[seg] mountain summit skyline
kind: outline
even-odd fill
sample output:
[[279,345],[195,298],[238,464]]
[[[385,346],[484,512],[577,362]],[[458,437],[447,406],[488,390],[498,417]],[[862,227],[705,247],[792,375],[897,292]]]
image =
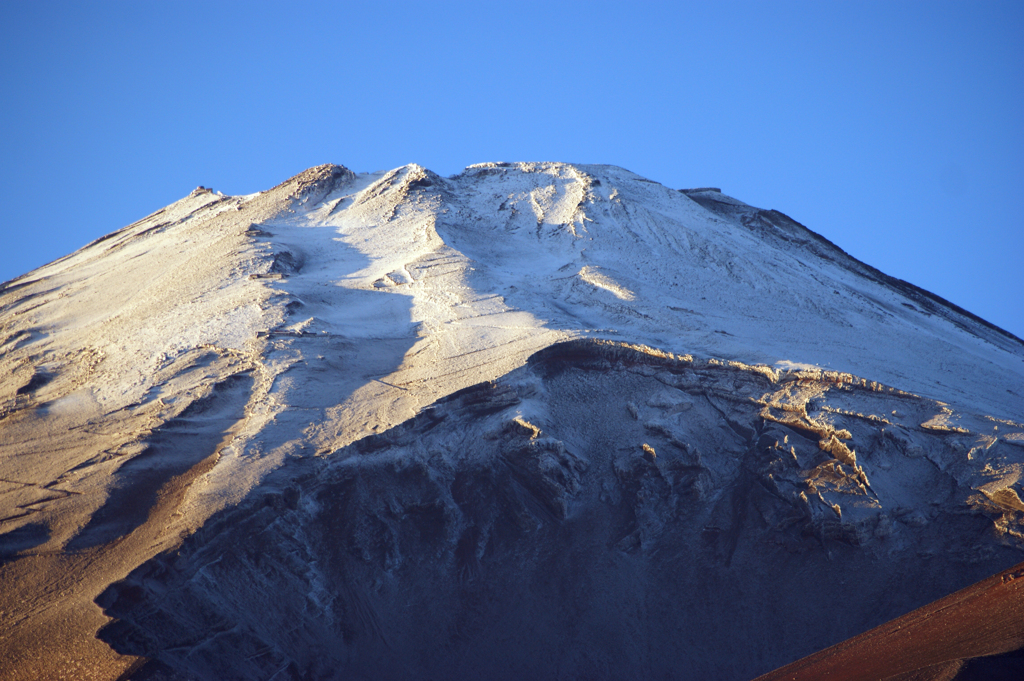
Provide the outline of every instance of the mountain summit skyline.
[[[0,287],[0,542],[5,678],[37,678],[83,670],[92,678],[264,678],[283,670],[294,677],[561,677],[672,676],[681,655],[696,675],[749,679],[872,627],[1022,561],[1020,479],[1024,452],[1024,341],[937,296],[872,268],[779,211],[760,209],[710,187],[673,190],[616,166],[555,163],[482,163],[446,178],[415,164],[363,175],[333,164],[314,167],[262,193],[228,197],[202,187],[164,209]],[[794,614],[802,598],[814,603],[811,613]]]

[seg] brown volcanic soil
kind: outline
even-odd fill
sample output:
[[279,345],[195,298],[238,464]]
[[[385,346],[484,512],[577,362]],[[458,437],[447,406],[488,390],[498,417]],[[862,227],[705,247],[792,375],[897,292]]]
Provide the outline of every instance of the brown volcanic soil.
[[1000,666],[1024,666],[1018,655],[1007,655],[999,665],[996,660],[970,660],[1009,653],[1024,647],[1024,562],[996,575],[845,641],[759,677],[756,681],[796,681],[826,679],[837,681],[937,681],[949,679],[997,678]]

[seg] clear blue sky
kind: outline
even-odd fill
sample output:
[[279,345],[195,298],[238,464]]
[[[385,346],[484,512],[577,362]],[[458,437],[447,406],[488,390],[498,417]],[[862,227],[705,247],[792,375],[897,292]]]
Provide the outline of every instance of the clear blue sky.
[[263,190],[312,165],[334,161],[361,173],[416,162],[446,176],[483,161],[551,160],[616,164],[674,188],[713,185],[751,204],[783,211],[874,267],[928,289],[1024,338],[1024,2],[546,2],[86,2],[10,2],[0,3],[0,280],[8,280],[127,224],[204,185],[233,195]]

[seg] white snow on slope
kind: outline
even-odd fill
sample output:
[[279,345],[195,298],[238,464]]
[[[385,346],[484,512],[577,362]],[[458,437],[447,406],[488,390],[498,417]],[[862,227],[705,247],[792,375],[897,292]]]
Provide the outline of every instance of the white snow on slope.
[[[222,374],[212,370],[198,382],[161,385],[179,361],[193,362],[195,352],[214,351],[225,358],[220,372],[249,371],[257,378],[245,420],[224,448],[204,487],[223,504],[237,498],[286,455],[332,451],[369,433],[395,426],[445,394],[507,374],[544,346],[575,337],[609,338],[695,355],[785,368],[814,367],[845,372],[945,402],[955,409],[1018,421],[1024,414],[1024,350],[1019,342],[963,316],[934,314],[807,231],[711,190],[682,194],[617,167],[537,163],[473,165],[457,176],[443,179],[416,165],[358,176],[336,166],[313,169],[267,192],[236,198],[200,191],[105,239],[7,285],[4,370],[29,374],[33,358],[44,357],[71,381],[70,365],[90,367],[74,380],[89,387],[76,393],[58,380],[46,389],[64,394],[49,406],[56,413],[73,403],[84,421],[126,410],[159,424],[198,397]],[[125,442],[139,436],[126,427]],[[17,299],[17,287],[33,294]]]
[[[772,365],[789,362],[848,372],[926,396],[1006,418],[1024,415],[1024,357],[1019,343],[994,344],[942,318],[922,312],[900,292],[802,248],[811,236],[789,235],[774,243],[741,222],[712,212],[680,193],[611,166],[549,164],[487,164],[472,166],[459,176],[444,180],[415,165],[355,179],[304,212],[270,224],[272,248],[303,253],[303,271],[271,285],[303,301],[312,326],[353,338],[408,339],[411,346],[397,370],[379,379],[408,394],[396,397],[396,420],[435,398],[476,381],[492,379],[521,363],[529,353],[560,338],[587,336],[615,338],[680,352]],[[343,305],[316,302],[327,284],[352,291]]]
[[[838,251],[824,258],[815,254],[813,237],[793,228],[774,241],[736,219],[712,212],[686,196],[616,167],[549,164],[481,164],[445,180],[416,165],[350,178],[325,195],[308,197],[277,217],[259,223],[256,243],[267,259],[282,258],[295,266],[262,282],[282,295],[275,299],[285,321],[272,329],[268,369],[274,376],[270,402],[284,441],[262,430],[259,448],[242,439],[237,460],[227,455],[209,477],[208,491],[219,496],[253,473],[251,451],[295,451],[294,429],[304,432],[303,447],[323,454],[401,423],[435,400],[462,388],[505,375],[542,347],[575,337],[610,338],[685,353],[794,370],[816,368],[845,372],[954,405],[957,410],[1019,421],[1024,413],[1024,354],[1020,344],[963,317],[961,326],[921,311],[900,292],[848,267]],[[718,201],[742,210],[757,210],[719,194]]]

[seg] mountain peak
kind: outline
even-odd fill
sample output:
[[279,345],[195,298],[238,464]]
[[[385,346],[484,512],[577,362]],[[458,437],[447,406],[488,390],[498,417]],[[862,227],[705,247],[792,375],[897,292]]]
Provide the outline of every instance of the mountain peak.
[[[497,641],[532,622],[604,642],[603,602],[641,632],[660,631],[663,651],[700,639],[691,652],[701,669],[718,669],[735,653],[740,677],[810,652],[800,640],[732,651],[727,640],[770,640],[757,624],[726,624],[727,612],[685,594],[722,592],[772,606],[769,580],[789,599],[806,587],[858,626],[878,625],[886,585],[898,579],[909,591],[893,608],[914,607],[1019,560],[1021,529],[1016,489],[1024,440],[1024,343],[936,296],[877,271],[778,211],[758,209],[709,187],[675,191],[614,165],[494,162],[474,165],[446,179],[417,164],[361,175],[333,163],[313,167],[258,195],[224,196],[201,187],[184,198],[0,289],[0,429],[0,500],[6,499],[0,549],[8,563],[0,609],[20,618],[4,653],[26,677],[57,676],[66,650],[80,650],[117,678],[127,655],[150,656],[184,676],[270,676],[276,668],[319,674],[314,650],[334,650],[330,661],[360,674],[387,658],[390,671],[422,659],[439,676],[460,675],[429,650],[457,651],[466,676],[493,676],[510,654]],[[670,661],[628,637],[629,651],[585,644],[596,668],[617,670],[616,654],[657,676]],[[583,644],[557,635],[552,646],[525,633],[518,659],[542,659]],[[514,602],[485,584],[525,594],[547,565],[558,567],[557,588]],[[214,642],[204,653],[189,641],[219,641],[207,625],[232,622],[245,656]],[[203,585],[217,564],[241,576],[230,597]],[[846,598],[818,574],[861,580],[871,598]],[[808,640],[824,646],[848,630],[820,616]],[[934,582],[905,567],[922,550],[936,562]],[[64,597],[51,584],[65,578],[65,559],[84,557]],[[581,607],[578,620],[548,609],[557,593]],[[119,621],[96,639],[101,606]],[[418,634],[410,612],[442,623]],[[708,637],[733,625],[749,637]],[[54,617],[29,617],[34,602]],[[674,598],[664,611],[658,589]]]

